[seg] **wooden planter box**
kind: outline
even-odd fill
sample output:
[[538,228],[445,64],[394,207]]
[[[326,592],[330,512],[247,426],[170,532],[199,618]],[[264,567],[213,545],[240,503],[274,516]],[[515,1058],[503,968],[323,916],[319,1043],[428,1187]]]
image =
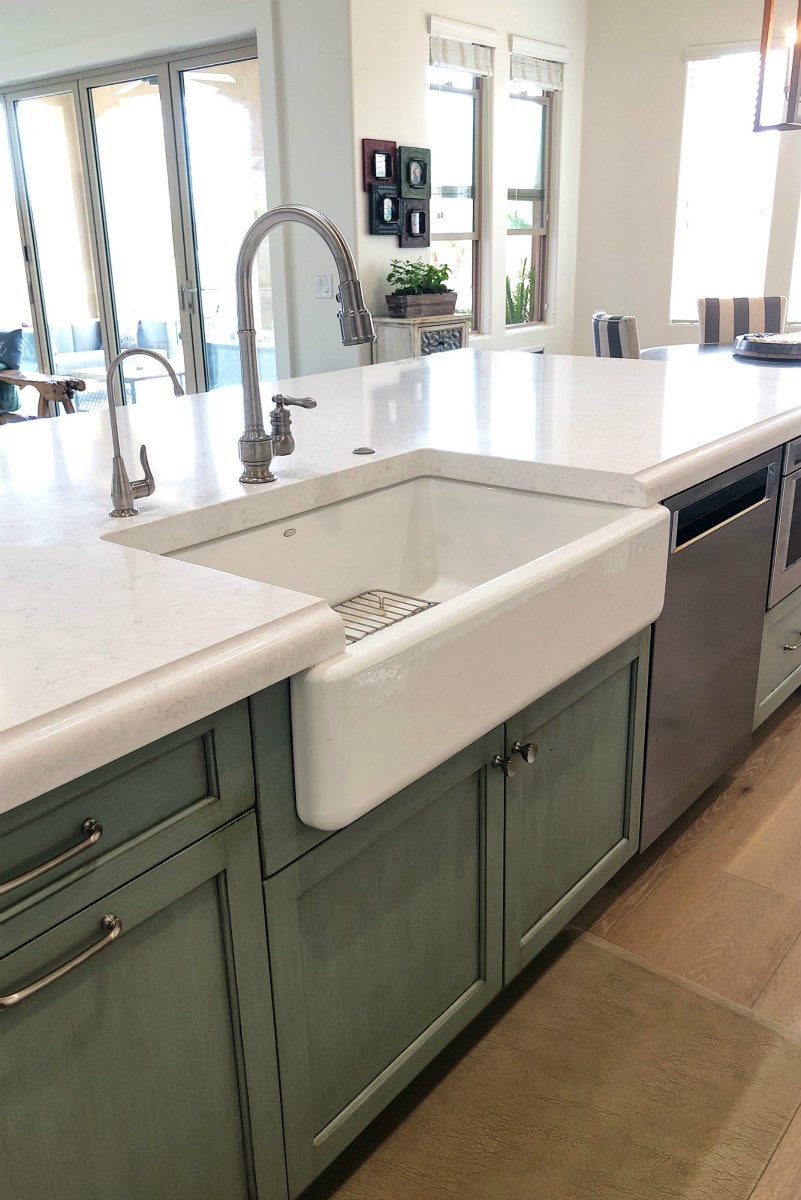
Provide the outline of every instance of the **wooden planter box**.
[[403,318],[425,316],[450,315],[455,312],[457,294],[454,290],[445,292],[419,295],[387,295],[386,299],[389,316]]

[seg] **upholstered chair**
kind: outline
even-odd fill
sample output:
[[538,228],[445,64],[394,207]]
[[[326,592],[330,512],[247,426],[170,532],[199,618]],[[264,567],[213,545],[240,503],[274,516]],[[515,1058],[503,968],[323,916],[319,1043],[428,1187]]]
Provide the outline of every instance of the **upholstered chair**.
[[709,345],[732,345],[738,335],[750,333],[784,333],[786,297],[782,296],[728,298],[708,297],[698,299],[699,343]]
[[592,320],[595,354],[599,357],[640,358],[640,346],[636,318],[630,315],[610,315],[601,309],[593,313]]

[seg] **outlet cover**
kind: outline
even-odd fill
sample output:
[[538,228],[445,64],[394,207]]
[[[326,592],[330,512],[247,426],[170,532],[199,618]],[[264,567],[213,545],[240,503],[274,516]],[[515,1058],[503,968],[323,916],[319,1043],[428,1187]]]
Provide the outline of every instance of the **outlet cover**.
[[333,299],[333,278],[331,274],[318,274],[315,278],[315,297],[319,299]]

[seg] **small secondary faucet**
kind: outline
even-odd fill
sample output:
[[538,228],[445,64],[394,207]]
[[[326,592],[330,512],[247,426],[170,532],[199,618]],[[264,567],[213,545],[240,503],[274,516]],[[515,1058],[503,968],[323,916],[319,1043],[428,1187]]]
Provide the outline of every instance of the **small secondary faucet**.
[[133,503],[134,499],[151,495],[155,489],[155,481],[150,469],[144,444],[140,448],[140,459],[144,474],[143,480],[130,481],[120,449],[116,409],[114,398],[114,376],[119,365],[125,358],[138,354],[154,358],[163,365],[172,380],[175,396],[181,396],[185,393],[170,362],[159,351],[135,347],[122,351],[113,358],[109,365],[106,377],[108,400],[108,409],[111,427],[113,451],[111,495],[114,507],[109,515],[113,517],[129,517],[138,513]]
[[[342,307],[339,313],[342,344],[348,346],[375,341],[375,332],[372,317],[364,302],[361,285],[352,252],[340,230],[323,214],[314,209],[293,205],[282,205],[269,210],[257,219],[246,233],[239,251],[236,272],[238,323],[244,406],[245,430],[239,441],[239,456],[244,468],[239,482],[262,483],[275,481],[270,466],[274,454],[292,452],[284,447],[277,450],[273,438],[265,431],[259,383],[252,292],[252,273],[256,253],[266,235],[277,226],[289,222],[298,222],[316,231],[331,251],[339,276],[338,299]],[[281,434],[288,434],[288,414],[281,412],[281,423],[287,422]]]

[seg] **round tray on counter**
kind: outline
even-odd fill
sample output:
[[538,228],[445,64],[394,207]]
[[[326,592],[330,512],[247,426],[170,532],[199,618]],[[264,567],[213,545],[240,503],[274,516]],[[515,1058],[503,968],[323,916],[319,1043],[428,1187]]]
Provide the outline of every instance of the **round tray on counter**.
[[737,356],[759,359],[801,362],[801,337],[798,333],[786,334],[757,334],[740,335],[735,339],[733,353]]

